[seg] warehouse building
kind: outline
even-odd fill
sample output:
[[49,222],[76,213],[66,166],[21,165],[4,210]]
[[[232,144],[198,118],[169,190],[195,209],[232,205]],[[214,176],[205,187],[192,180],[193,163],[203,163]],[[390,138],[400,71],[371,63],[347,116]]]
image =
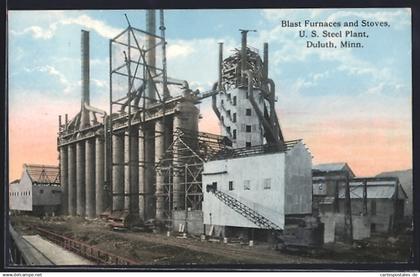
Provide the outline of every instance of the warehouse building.
[[[370,228],[372,233],[378,232],[381,233],[390,233],[397,230],[404,217],[404,206],[407,199],[407,195],[399,182],[398,178],[391,177],[371,178],[366,180],[367,200],[366,198],[367,214],[370,219]],[[363,214],[363,197],[364,179],[360,178],[350,182],[351,201],[352,215],[358,215]],[[341,187],[339,194],[339,210],[344,210],[344,191]]]
[[9,209],[13,212],[24,212],[36,215],[53,215],[58,212],[61,204],[61,192],[59,170],[58,166],[27,164],[23,164],[23,171],[20,180],[11,183],[9,187]]

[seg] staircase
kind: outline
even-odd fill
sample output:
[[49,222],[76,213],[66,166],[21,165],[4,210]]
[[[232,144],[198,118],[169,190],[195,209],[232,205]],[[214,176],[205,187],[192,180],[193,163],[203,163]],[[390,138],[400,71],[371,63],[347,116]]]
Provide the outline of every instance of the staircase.
[[213,192],[214,195],[221,201],[229,207],[246,218],[253,223],[263,229],[276,230],[282,230],[279,226],[267,218],[257,212],[246,205],[237,200],[231,196],[221,191],[214,189],[210,189],[209,191]]

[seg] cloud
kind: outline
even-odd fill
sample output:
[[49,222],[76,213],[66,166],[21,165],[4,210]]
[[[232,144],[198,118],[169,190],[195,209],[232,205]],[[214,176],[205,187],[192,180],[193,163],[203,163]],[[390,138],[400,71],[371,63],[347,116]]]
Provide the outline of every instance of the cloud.
[[171,44],[168,46],[167,53],[167,58],[169,59],[181,57],[185,57],[189,55],[194,53],[194,47],[193,49],[191,45],[189,45],[184,41],[185,42],[175,44]]
[[51,39],[56,33],[60,25],[78,25],[84,28],[95,32],[99,35],[105,38],[109,39],[114,37],[124,29],[119,28],[115,28],[111,26],[100,20],[94,19],[86,15],[81,15],[77,17],[65,17],[65,16],[61,19],[48,25],[47,27],[41,27],[36,25],[30,26],[26,28],[21,31],[11,30],[11,34],[19,36],[30,34],[34,39],[45,39],[43,40]]

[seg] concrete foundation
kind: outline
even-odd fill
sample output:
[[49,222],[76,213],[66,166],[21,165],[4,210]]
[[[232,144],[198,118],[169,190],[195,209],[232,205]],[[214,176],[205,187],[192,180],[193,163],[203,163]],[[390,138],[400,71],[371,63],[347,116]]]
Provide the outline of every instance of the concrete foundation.
[[327,215],[325,215],[321,217],[321,222],[324,223],[324,243],[330,243],[335,241],[335,232],[336,224],[335,217],[331,214]]
[[366,216],[354,216],[352,217],[353,227],[353,239],[356,240],[361,240],[367,238],[369,238],[371,234],[370,233],[371,229],[370,228],[370,218]]
[[189,234],[199,235],[204,233],[203,215],[202,211],[198,210],[190,211],[181,210],[177,211],[173,211],[173,231],[178,232],[179,230],[179,225],[182,224],[185,226],[183,231]]

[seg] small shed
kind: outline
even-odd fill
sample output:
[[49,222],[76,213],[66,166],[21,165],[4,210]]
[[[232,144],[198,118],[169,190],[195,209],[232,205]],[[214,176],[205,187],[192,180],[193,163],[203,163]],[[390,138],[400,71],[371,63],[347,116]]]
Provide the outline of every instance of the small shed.
[[329,163],[314,165],[312,168],[312,177],[313,199],[313,210],[315,214],[331,213],[338,212],[338,194],[339,190],[344,188],[346,183],[346,179],[351,179],[355,177],[355,175],[349,165],[344,162],[338,162],[334,163]]
[[24,211],[39,215],[58,213],[61,202],[61,191],[59,170],[58,166],[29,164],[23,164],[23,171],[20,180],[12,182],[9,187],[9,209],[12,211]]

